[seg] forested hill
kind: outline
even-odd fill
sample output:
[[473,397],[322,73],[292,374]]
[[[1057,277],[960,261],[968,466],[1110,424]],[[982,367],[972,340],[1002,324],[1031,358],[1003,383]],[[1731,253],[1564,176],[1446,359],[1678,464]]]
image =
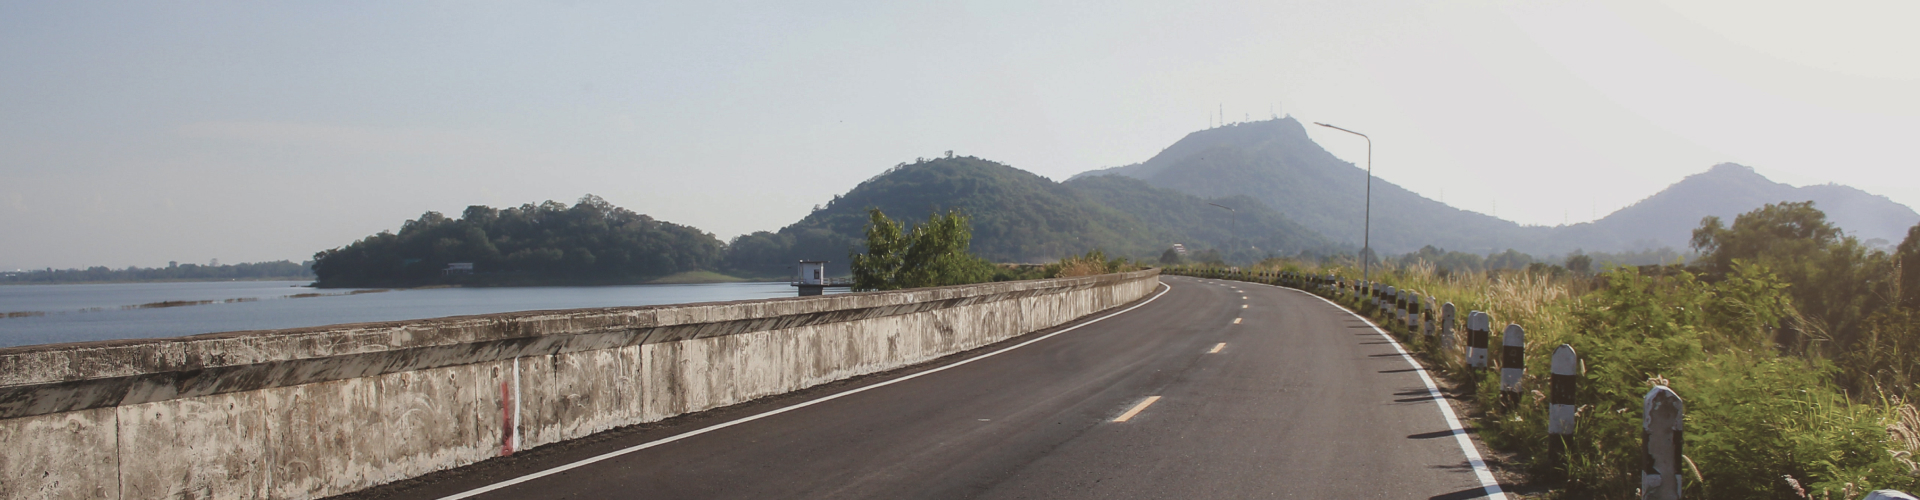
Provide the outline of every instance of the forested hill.
[[[1043,262],[1099,248],[1111,255],[1152,258],[1178,242],[1195,249],[1222,246],[1246,246],[1245,253],[1295,254],[1302,251],[1326,251],[1332,247],[1326,239],[1249,199],[1210,200],[1134,182],[1104,180],[1061,183],[999,163],[972,157],[950,157],[899,165],[864,182],[799,221],[776,232],[758,232],[737,238],[728,246],[727,267],[743,274],[780,275],[795,259],[831,260],[830,272],[844,272],[847,255],[862,240],[869,207],[878,208],[890,216],[917,223],[937,211],[956,209],[972,218],[972,252],[998,262]],[[1230,240],[1227,233],[1236,222],[1227,210],[1209,206],[1209,201],[1238,208],[1240,230],[1262,237]]]
[[[382,232],[342,247],[316,253],[313,268],[319,287],[384,287],[447,284],[512,285],[635,283],[686,271],[715,269],[724,245],[714,236],[692,227],[665,222],[615,206],[598,197],[589,194],[572,206],[552,201],[503,209],[471,205],[455,220],[436,212],[427,212],[417,219],[406,221],[398,233]],[[472,263],[472,273],[447,271],[450,263]]]

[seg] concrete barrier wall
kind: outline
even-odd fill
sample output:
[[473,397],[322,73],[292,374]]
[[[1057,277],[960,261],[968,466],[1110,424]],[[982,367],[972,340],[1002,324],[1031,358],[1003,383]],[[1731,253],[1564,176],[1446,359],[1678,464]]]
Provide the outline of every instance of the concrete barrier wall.
[[142,340],[0,348],[0,498],[313,498],[334,495],[481,461],[504,453],[914,364],[1057,325],[1144,297],[1158,287],[1158,270],[1131,273],[872,293],[683,305],[531,312]]

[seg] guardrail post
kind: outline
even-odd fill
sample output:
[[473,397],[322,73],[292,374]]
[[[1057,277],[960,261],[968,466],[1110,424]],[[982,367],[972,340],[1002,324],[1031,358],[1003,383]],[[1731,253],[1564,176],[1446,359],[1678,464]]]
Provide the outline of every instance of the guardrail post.
[[1406,325],[1406,307],[1405,298],[1408,290],[1400,288],[1394,288],[1389,298],[1391,302],[1392,310],[1392,321],[1399,324],[1403,329]]
[[1437,326],[1435,323],[1434,313],[1436,308],[1437,301],[1436,297],[1429,295],[1424,298],[1421,318],[1423,335],[1431,341],[1436,332]]
[[1456,346],[1454,327],[1456,315],[1456,308],[1454,304],[1450,302],[1446,302],[1441,307],[1441,311],[1439,320],[1440,326],[1441,344],[1449,354]]
[[1386,290],[1380,291],[1380,315],[1386,315],[1389,319],[1395,323],[1400,323],[1400,309],[1393,305],[1401,301],[1393,299],[1400,295],[1400,288],[1394,288],[1394,285],[1386,285]]
[[1680,397],[1665,385],[1652,387],[1645,397],[1643,408],[1643,465],[1640,497],[1644,500],[1677,500],[1681,498],[1682,484],[1681,466],[1684,440],[1684,404]]
[[1511,324],[1504,330],[1501,369],[1501,380],[1502,400],[1509,409],[1518,405],[1521,395],[1525,364],[1525,338],[1524,330],[1520,325]]
[[1419,293],[1408,290],[1403,292],[1403,301],[1406,307],[1402,318],[1410,335],[1419,335],[1419,325],[1415,320],[1419,310]]
[[1467,326],[1468,336],[1466,359],[1468,367],[1478,369],[1483,369],[1487,367],[1487,350],[1490,333],[1490,318],[1486,313],[1479,311],[1471,311],[1468,316]]
[[1579,359],[1575,349],[1566,343],[1557,348],[1552,356],[1549,385],[1550,395],[1548,417],[1548,453],[1549,467],[1558,470],[1563,462],[1565,453],[1575,428],[1577,408],[1575,400],[1575,394]]

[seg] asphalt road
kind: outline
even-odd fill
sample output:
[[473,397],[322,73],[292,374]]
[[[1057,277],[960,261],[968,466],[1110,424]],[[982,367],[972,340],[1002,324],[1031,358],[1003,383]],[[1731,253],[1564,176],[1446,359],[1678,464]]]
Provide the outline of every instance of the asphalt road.
[[[492,471],[391,490],[398,496],[436,498],[524,479],[474,498],[1049,498],[1480,498],[1486,476],[1471,466],[1463,439],[1408,358],[1366,322],[1316,297],[1298,291],[1254,284],[1165,276],[1165,293],[1127,312],[1047,337],[1033,335],[944,362],[939,371],[910,370],[782,400],[750,404],[618,436],[577,450],[491,464]],[[522,477],[614,450],[675,437],[682,438],[529,480]],[[785,408],[784,412],[742,422],[736,420]]]

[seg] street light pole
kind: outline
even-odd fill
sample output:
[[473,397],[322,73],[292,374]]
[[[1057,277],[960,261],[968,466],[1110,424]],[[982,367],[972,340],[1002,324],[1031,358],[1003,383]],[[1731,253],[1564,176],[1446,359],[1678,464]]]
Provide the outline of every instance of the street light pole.
[[1370,264],[1371,260],[1370,237],[1370,207],[1371,181],[1372,177],[1371,170],[1371,138],[1364,134],[1329,124],[1318,122],[1314,122],[1318,125],[1338,130],[1363,137],[1367,143],[1367,173],[1365,219],[1363,226],[1363,249],[1362,253],[1363,265],[1363,280],[1370,280]]

